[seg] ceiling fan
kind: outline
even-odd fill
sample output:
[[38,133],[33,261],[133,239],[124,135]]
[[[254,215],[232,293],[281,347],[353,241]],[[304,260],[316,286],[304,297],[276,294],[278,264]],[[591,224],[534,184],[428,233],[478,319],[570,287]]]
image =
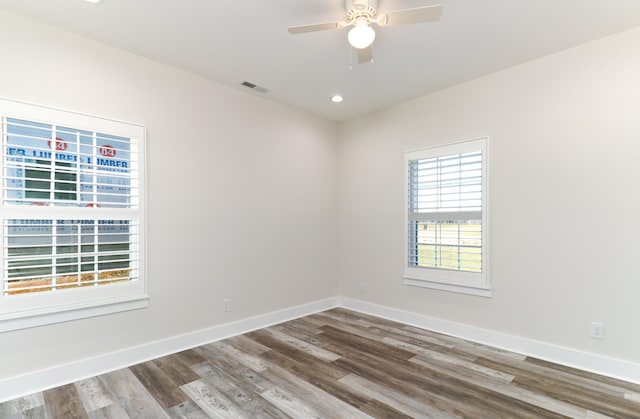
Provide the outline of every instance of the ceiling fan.
[[386,26],[431,22],[439,20],[442,13],[442,5],[437,5],[391,11],[379,15],[377,11],[379,0],[345,0],[346,20],[324,23],[289,27],[288,32],[292,34],[298,34],[333,29],[339,29],[349,26],[353,26],[348,33],[348,41],[357,51],[359,63],[367,63],[373,60],[372,44],[375,38],[375,32],[371,25]]

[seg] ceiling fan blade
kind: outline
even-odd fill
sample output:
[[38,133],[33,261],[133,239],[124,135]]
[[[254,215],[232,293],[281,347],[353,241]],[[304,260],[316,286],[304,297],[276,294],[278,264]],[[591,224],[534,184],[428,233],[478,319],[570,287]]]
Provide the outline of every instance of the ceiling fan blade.
[[357,49],[357,53],[358,63],[361,64],[368,63],[373,61],[373,49],[371,45],[369,47],[361,49]]
[[433,22],[440,19],[442,12],[442,5],[435,5],[433,6],[429,6],[417,8],[393,11],[386,13],[386,25],[397,25]]
[[341,27],[340,24],[343,22],[331,22],[329,23],[324,23],[308,25],[297,26],[289,27],[287,31],[291,34],[298,34],[310,32],[320,31],[324,30],[337,29]]

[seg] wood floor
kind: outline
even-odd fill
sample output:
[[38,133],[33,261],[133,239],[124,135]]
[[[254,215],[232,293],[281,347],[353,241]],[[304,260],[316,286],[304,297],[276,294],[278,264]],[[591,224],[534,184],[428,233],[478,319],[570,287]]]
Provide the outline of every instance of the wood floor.
[[252,417],[297,418],[388,418],[421,417],[444,418],[456,417],[479,418],[601,418],[605,417],[640,418],[640,386],[580,371],[343,309],[334,309],[179,353],[5,403],[0,405],[0,418],[248,418]]

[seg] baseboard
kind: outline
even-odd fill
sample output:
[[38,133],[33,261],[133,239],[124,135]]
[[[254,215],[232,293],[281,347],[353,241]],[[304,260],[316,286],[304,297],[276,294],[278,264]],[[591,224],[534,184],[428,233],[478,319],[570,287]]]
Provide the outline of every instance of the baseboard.
[[344,297],[338,297],[338,305],[344,308],[387,319],[479,343],[485,344],[495,347],[567,366],[634,383],[640,385],[640,364],[568,348],[547,343],[454,322],[398,309]]
[[48,389],[113,371],[173,353],[255,330],[336,307],[341,307],[422,328],[515,352],[591,372],[635,383],[640,384],[640,364],[589,353],[441,319],[349,298],[341,297],[334,297],[326,299],[190,333],[62,365],[0,380],[0,403]]
[[0,403],[48,389],[113,371],[173,353],[255,330],[336,307],[338,298],[334,297],[254,317],[161,340],[115,352],[105,354],[42,370],[31,372],[27,374],[0,380]]

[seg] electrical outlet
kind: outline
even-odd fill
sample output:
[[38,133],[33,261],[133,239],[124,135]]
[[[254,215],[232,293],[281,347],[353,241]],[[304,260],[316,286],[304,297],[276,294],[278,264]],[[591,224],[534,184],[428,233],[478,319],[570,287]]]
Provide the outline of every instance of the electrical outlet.
[[227,298],[223,300],[223,311],[226,312],[230,312],[231,310],[231,299]]
[[363,282],[360,282],[360,291],[362,294],[366,294],[367,290],[367,285],[365,281],[361,281]]
[[590,336],[593,338],[600,339],[604,339],[604,325],[603,323],[595,322],[591,322],[590,327]]

